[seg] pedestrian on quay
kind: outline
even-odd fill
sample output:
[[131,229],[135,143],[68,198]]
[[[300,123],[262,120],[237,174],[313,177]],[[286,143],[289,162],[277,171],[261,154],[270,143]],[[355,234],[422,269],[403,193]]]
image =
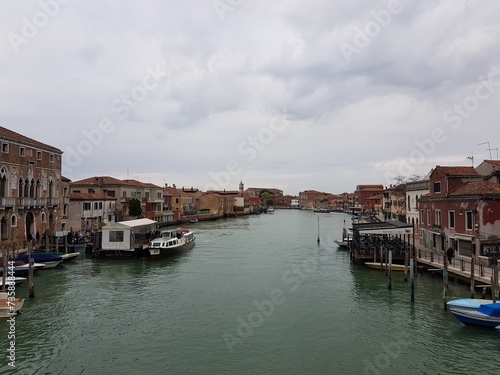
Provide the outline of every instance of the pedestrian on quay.
[[452,260],[454,256],[454,251],[450,246],[447,251],[448,264],[449,263],[451,265]]

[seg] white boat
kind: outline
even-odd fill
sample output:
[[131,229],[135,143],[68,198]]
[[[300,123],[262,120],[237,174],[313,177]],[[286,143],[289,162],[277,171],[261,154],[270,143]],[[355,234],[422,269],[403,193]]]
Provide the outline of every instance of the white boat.
[[491,327],[495,328],[500,325],[500,303],[491,303],[489,304],[481,304],[477,310],[467,310],[459,308],[451,308],[450,310],[453,315],[461,322],[466,325],[483,326]]
[[266,213],[270,214],[274,214],[275,210],[274,207],[268,207],[266,211]]
[[152,240],[146,250],[151,259],[159,259],[184,252],[193,248],[195,244],[194,232],[188,229],[177,228],[177,229],[162,231],[159,237]]
[[[21,284],[27,280],[27,278],[15,276],[12,279],[12,276],[8,277],[7,275],[5,284],[6,286],[13,285],[17,285]],[[0,287],[2,287],[4,286],[2,277],[0,277]]]
[[24,299],[20,298],[16,298],[11,295],[9,298],[9,293],[5,292],[0,292],[0,317],[9,317],[17,315],[20,311],[24,303]]
[[493,301],[488,299],[482,299],[465,298],[461,298],[457,299],[451,300],[446,303],[449,308],[465,310],[470,311],[477,311],[482,304],[489,304],[493,303]]
[[[365,262],[365,266],[366,265],[371,268],[381,270],[381,269],[384,270],[390,266],[386,263],[374,262]],[[404,271],[405,269],[405,265],[403,264],[394,264],[394,263],[391,265],[392,271]]]

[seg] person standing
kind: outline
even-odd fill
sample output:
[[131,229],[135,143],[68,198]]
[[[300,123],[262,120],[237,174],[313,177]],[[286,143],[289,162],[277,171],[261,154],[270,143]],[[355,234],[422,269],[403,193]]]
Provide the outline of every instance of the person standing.
[[450,265],[454,256],[454,251],[450,246],[447,251],[448,264],[449,263]]

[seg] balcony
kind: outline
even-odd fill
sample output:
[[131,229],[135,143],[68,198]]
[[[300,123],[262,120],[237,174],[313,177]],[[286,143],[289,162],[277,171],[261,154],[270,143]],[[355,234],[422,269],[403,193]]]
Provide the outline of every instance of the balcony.
[[15,198],[0,198],[0,209],[4,209],[13,208],[15,205]]

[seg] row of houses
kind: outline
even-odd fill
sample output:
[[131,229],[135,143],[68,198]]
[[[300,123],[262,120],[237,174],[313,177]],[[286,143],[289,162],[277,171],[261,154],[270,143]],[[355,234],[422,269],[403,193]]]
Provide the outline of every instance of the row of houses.
[[[271,204],[281,207],[290,207],[297,204],[297,200],[290,196],[284,196],[282,190],[271,188],[249,188],[245,190],[242,181],[236,191],[210,191],[204,192],[192,187],[177,188],[175,184],[162,186],[130,179],[119,179],[109,176],[95,176],[77,181],[72,181],[62,175],[62,162],[63,154],[61,150],[0,126],[0,235],[1,247],[22,246],[29,240],[50,239],[58,232],[73,231],[91,231],[98,230],[110,223],[136,218],[138,206],[140,216],[157,221],[161,226],[183,221],[211,219],[260,212],[262,204]],[[263,202],[262,197],[266,197],[267,202]]]
[[442,254],[451,247],[459,259],[468,259],[473,258],[481,264],[486,265],[500,258],[500,160],[484,160],[478,167],[468,166],[435,166],[424,179],[385,188],[381,185],[358,185],[355,194],[355,202],[368,212],[372,212],[383,220],[398,220],[413,225],[414,229],[416,244]]

